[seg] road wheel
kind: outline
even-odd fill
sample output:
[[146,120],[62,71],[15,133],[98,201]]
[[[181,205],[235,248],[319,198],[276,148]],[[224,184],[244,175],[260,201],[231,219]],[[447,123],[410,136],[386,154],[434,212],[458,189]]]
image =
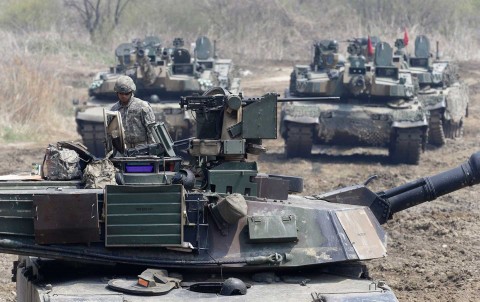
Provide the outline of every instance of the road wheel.
[[442,114],[439,112],[432,112],[430,118],[429,124],[428,139],[429,143],[435,146],[439,147],[445,145],[446,142],[443,121]]

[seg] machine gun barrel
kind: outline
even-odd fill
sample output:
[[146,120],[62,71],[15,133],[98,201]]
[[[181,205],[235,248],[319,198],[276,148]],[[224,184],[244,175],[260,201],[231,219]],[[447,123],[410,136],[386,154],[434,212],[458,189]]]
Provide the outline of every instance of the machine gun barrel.
[[480,151],[471,155],[468,161],[465,162],[457,167],[429,177],[422,178],[412,182],[378,193],[376,193],[390,204],[390,210],[391,214],[401,211],[424,202],[433,200],[443,195],[447,194],[465,187],[475,185],[480,183]]
[[[198,95],[181,97],[179,105],[182,109],[186,107],[187,110],[196,110],[217,108],[224,105],[226,100],[228,97],[224,95],[219,94],[219,95],[200,96]],[[313,97],[291,98],[277,98],[277,102],[281,103],[286,102],[295,102],[320,101],[325,101],[340,100],[340,97]],[[241,103],[244,105],[249,105],[247,104],[258,102],[259,98],[250,98],[242,99]]]
[[300,102],[305,101],[303,102],[310,101],[325,101],[340,100],[340,97],[303,97],[299,98],[277,98],[277,102],[283,103],[284,102]]
[[179,105],[182,109],[186,107],[187,110],[198,110],[208,108],[215,108],[223,105],[225,96],[221,95],[205,96],[199,96],[196,95],[192,96],[181,97]]

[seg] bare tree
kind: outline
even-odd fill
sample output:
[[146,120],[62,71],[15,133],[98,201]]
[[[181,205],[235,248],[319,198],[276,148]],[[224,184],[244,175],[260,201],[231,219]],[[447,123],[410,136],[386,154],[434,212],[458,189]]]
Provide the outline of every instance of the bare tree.
[[[99,34],[107,34],[114,30],[119,24],[123,13],[128,4],[132,0],[118,0],[114,1],[106,0],[108,1],[96,0],[64,0],[65,6],[72,9],[77,12],[89,34],[92,41],[94,41],[98,38]],[[115,9],[111,9],[113,5]]]

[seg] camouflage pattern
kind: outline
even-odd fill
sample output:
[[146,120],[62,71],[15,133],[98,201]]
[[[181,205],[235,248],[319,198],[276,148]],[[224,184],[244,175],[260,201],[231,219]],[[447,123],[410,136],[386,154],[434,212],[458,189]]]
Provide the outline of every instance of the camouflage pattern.
[[81,177],[80,162],[80,158],[77,152],[73,150],[66,149],[62,149],[53,145],[49,145],[46,150],[45,155],[44,161],[42,167],[42,171],[43,177],[49,180],[68,180],[77,179]]
[[357,38],[350,40],[347,49],[349,55],[346,61],[343,76],[343,86],[342,92],[344,97],[368,97],[372,94],[376,93],[380,95],[391,92],[380,91],[378,83],[374,86],[374,72],[375,68],[373,60],[375,58],[375,54],[368,53],[368,45],[370,42],[372,49],[382,41],[377,37],[373,37],[371,38]]
[[112,106],[111,111],[118,111],[121,113],[125,134],[125,141],[128,148],[132,148],[138,145],[153,143],[154,141],[147,128],[155,123],[155,115],[149,103],[137,98],[132,95],[129,103],[125,106],[118,102]]
[[[406,107],[392,110],[396,103],[391,103],[390,107],[377,107],[373,106],[367,107],[359,106],[356,104],[336,103],[338,104],[330,103],[319,104],[304,102],[299,102],[292,105],[287,104],[284,108],[284,115],[283,120],[292,123],[310,123],[315,142],[322,144],[349,145],[354,144],[358,146],[388,147],[391,141],[392,131],[387,129],[393,129],[394,127],[423,126],[426,124],[426,116],[419,103],[413,103]],[[288,130],[285,125],[283,131],[284,136]]]
[[116,185],[115,174],[116,170],[113,164],[109,159],[103,159],[90,162],[86,167],[83,172],[82,179],[85,184],[85,189],[104,189],[106,185]]

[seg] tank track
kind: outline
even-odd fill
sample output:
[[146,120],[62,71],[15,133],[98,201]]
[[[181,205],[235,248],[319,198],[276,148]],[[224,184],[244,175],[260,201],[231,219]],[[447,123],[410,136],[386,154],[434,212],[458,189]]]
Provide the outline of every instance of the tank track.
[[311,152],[313,144],[313,126],[305,124],[297,124],[287,123],[287,130],[285,142],[285,151],[287,158],[301,157],[305,158],[311,156]]
[[422,129],[414,128],[412,129],[397,129],[392,137],[391,144],[389,150],[389,157],[394,163],[398,163],[411,164],[415,165],[419,163],[421,153],[424,139],[424,132]]
[[441,112],[435,111],[434,111],[430,113],[429,127],[428,136],[428,142],[431,144],[440,147],[446,144],[446,139],[444,129],[444,124]]

